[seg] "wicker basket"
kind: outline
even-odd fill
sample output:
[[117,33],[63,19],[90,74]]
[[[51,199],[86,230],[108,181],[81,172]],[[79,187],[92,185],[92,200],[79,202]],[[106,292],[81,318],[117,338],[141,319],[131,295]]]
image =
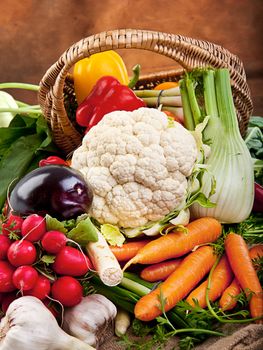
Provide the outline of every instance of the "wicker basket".
[[56,63],[50,67],[40,82],[39,102],[43,112],[52,130],[55,143],[64,153],[69,154],[80,145],[83,136],[81,132],[70,119],[66,111],[65,102],[67,99],[74,100],[74,94],[73,83],[69,73],[71,67],[78,61],[95,53],[109,50],[124,49],[143,49],[164,55],[174,60],[182,66],[182,69],[178,69],[167,72],[154,73],[152,75],[141,77],[137,87],[152,87],[160,82],[167,80],[176,81],[182,73],[184,69],[189,71],[196,67],[212,67],[217,68],[224,67],[229,69],[234,100],[237,112],[238,120],[241,133],[244,136],[253,107],[243,65],[239,58],[220,46],[209,42],[173,34],[144,30],[126,29],[103,32],[85,38],[74,44],[63,53]]

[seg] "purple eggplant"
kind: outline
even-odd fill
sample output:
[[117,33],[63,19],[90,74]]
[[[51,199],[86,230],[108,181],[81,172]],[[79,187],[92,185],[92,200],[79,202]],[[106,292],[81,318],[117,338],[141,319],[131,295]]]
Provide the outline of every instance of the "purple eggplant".
[[93,193],[91,188],[85,180],[80,172],[67,166],[59,165],[48,165],[50,166],[41,167],[34,170],[25,175],[15,186],[11,192],[9,200],[9,204],[12,211],[21,216],[25,216],[34,213],[41,215],[48,214],[59,219],[69,219],[74,218],[81,214],[88,212],[93,200]]
[[254,199],[253,210],[254,212],[258,212],[263,213],[263,187],[257,183],[255,181],[255,195]]

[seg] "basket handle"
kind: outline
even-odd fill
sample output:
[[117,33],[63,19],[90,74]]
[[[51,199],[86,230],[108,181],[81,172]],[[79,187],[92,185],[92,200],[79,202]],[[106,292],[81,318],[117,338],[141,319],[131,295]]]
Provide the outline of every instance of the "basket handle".
[[[62,133],[66,137],[72,137],[72,149],[76,148],[81,141],[82,136],[74,128],[68,118],[64,105],[64,90],[65,80],[70,69],[77,61],[90,56],[95,53],[111,50],[120,49],[141,49],[150,51],[164,55],[174,60],[187,70],[191,70],[196,67],[201,67],[228,68],[230,73],[232,89],[240,127],[241,133],[245,132],[249,118],[253,109],[249,88],[246,81],[245,71],[242,63],[239,58],[220,46],[207,41],[199,40],[179,35],[153,31],[130,29],[123,29],[119,30],[107,31],[92,35],[81,40],[69,47],[60,57],[47,71],[40,83],[39,98],[39,102],[45,117],[51,126],[55,140],[61,137]],[[61,126],[55,129],[55,125]]]

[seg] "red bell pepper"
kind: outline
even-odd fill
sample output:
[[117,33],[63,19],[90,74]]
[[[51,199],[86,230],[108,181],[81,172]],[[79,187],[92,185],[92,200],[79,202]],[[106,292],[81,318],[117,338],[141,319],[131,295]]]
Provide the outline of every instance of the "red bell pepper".
[[69,164],[63,159],[57,156],[50,156],[47,158],[43,159],[39,161],[39,167],[42,167],[48,165],[63,165],[68,166]]
[[145,107],[146,105],[144,101],[136,96],[135,94],[128,86],[120,84],[120,82],[115,78],[111,76],[104,76],[97,81],[91,92],[78,107],[76,113],[76,120],[78,124],[82,126],[87,127],[88,130],[95,125],[102,119],[104,115],[110,112],[118,110],[132,111],[141,107]]

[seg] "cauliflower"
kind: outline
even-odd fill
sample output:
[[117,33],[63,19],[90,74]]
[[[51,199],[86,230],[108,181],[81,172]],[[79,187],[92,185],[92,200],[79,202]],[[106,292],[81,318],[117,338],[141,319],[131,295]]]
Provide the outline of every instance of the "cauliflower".
[[176,121],[172,126],[165,113],[153,108],[140,108],[132,112],[116,111],[106,114],[101,121],[88,132],[83,139],[82,145],[74,152],[72,160],[72,167],[79,170],[93,189],[94,197],[89,214],[101,223],[108,223],[125,228],[133,228],[146,225],[150,222],[154,222],[161,219],[167,214],[184,203],[187,191],[187,178],[192,172],[198,153],[196,142],[191,133]]

